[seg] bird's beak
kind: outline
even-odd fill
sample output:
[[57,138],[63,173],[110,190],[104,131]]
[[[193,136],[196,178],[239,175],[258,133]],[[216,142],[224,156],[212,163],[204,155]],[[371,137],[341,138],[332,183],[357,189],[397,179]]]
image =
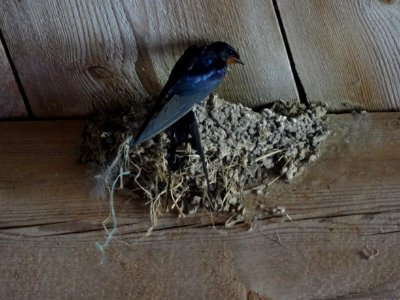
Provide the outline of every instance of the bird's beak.
[[230,56],[227,60],[227,64],[230,65],[230,64],[234,64],[238,63],[239,64],[244,65],[244,64],[240,58],[238,57],[240,56]]

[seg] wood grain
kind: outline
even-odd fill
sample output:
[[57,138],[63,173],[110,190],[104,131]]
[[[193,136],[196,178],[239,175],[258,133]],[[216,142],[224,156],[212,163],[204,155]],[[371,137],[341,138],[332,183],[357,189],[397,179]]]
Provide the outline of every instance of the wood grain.
[[221,94],[230,100],[256,106],[279,99],[297,101],[298,97],[284,46],[272,5],[270,0],[221,1],[203,0],[143,1],[139,0],[101,1],[94,0],[84,1],[17,1],[8,0],[0,2],[0,20],[8,45],[34,112],[38,117],[73,116],[86,115],[95,108],[115,101],[126,103],[130,101],[136,104],[150,94],[157,94],[161,89],[176,60],[190,43],[204,43],[217,40],[226,40],[239,49],[245,62],[245,67],[236,66],[220,90]]
[[332,111],[350,111],[354,109],[364,109],[370,111],[398,111],[400,107],[400,34],[400,1],[371,0],[355,1],[350,0],[344,1],[328,0],[324,1],[314,0],[278,0],[278,5],[298,73],[307,95],[308,100],[313,102],[322,101],[327,103]]
[[139,98],[142,102],[147,93],[134,70],[138,59],[138,49],[131,27],[119,2],[101,1],[15,1],[8,0],[0,2],[0,15],[2,30],[34,113],[38,117],[85,116],[94,109],[115,102],[134,103]]
[[298,97],[286,52],[280,32],[272,2],[268,0],[224,0],[220,1],[206,0],[175,0],[169,1],[157,0],[155,1],[138,1],[126,11],[131,12],[131,19],[136,21],[133,26],[138,43],[143,53],[150,52],[148,56],[149,64],[154,66],[157,82],[165,82],[174,62],[187,46],[194,43],[202,44],[218,40],[227,41],[239,51],[246,66],[234,66],[218,92],[229,101],[239,102],[252,106],[259,106],[278,99],[284,99],[288,101],[297,101]]
[[0,119],[5,118],[18,118],[27,116],[27,111],[17,85],[3,46],[0,41]]
[[[91,185],[86,167],[76,164],[78,144],[82,123],[77,121],[0,123],[0,249],[2,256],[0,267],[0,298],[9,299],[39,298],[44,299],[72,298],[77,299],[119,298],[148,299],[346,299],[397,299],[400,294],[400,269],[396,263],[400,258],[397,248],[399,243],[400,195],[400,155],[399,151],[400,113],[386,113],[382,114],[330,116],[329,124],[332,134],[322,150],[322,157],[290,185],[282,183],[275,186],[262,200],[269,206],[283,205],[293,220],[284,222],[279,218],[260,218],[251,231],[247,225],[238,225],[229,230],[221,226],[223,219],[214,218],[214,228],[208,215],[177,219],[172,215],[161,218],[159,227],[149,236],[144,235],[149,225],[147,207],[141,202],[126,201],[122,196],[117,199],[117,213],[120,222],[119,233],[106,254],[105,260],[101,265],[101,256],[93,244],[105,238],[100,222],[108,215],[107,204],[90,196]],[[369,252],[378,254],[367,259]]]

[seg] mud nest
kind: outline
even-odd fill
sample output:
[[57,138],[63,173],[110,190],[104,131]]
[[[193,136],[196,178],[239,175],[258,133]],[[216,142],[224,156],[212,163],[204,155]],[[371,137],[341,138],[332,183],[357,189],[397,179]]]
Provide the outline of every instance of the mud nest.
[[[177,151],[184,160],[183,166],[173,174],[171,183],[168,209],[176,209],[180,214],[193,213],[201,209],[213,212],[228,212],[234,214],[240,214],[246,206],[246,195],[250,193],[264,194],[270,185],[279,179],[290,181],[319,156],[318,147],[328,134],[327,125],[323,122],[327,111],[322,105],[278,102],[257,112],[242,105],[227,102],[213,95],[208,100],[197,106],[195,110],[207,163],[212,195],[208,195],[206,180],[199,157],[189,144],[184,145]],[[124,111],[103,113],[89,120],[84,133],[81,154],[82,161],[92,161],[99,165],[103,166],[103,170],[98,177],[103,184],[100,194],[113,193],[116,186],[129,189],[134,197],[147,199],[150,206],[151,218],[155,225],[158,216],[167,208],[164,204],[167,192],[168,170],[167,166],[169,138],[165,132],[138,146],[130,148],[129,143],[136,135],[146,113],[139,113],[132,108]]]

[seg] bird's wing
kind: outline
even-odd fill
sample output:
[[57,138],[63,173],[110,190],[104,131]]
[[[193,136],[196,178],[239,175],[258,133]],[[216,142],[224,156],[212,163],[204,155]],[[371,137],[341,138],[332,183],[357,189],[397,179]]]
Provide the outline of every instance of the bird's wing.
[[[194,107],[194,105],[205,99],[209,94],[215,90],[225,74],[226,68],[219,74],[210,74],[210,67],[208,63],[213,61],[210,56],[210,53],[205,52],[205,47],[190,46],[176,63],[167,82],[159,96],[155,108],[152,113],[152,117],[145,126],[143,130],[132,144],[137,145],[151,138],[167,128],[180,119]],[[215,78],[210,78],[215,75]]]
[[193,68],[193,64],[197,64],[198,56],[204,47],[200,47],[193,45],[187,48],[182,56],[178,60],[174,66],[167,81],[160,94],[158,99],[163,99],[168,94],[170,90],[176,83],[182,75],[187,73],[189,69]]
[[209,94],[200,93],[188,96],[183,96],[175,95],[169,100],[158,114],[152,118],[144,129],[141,133],[136,139],[133,143],[133,145],[137,145],[153,137],[169,127],[188,113],[194,106],[196,104],[205,99]]

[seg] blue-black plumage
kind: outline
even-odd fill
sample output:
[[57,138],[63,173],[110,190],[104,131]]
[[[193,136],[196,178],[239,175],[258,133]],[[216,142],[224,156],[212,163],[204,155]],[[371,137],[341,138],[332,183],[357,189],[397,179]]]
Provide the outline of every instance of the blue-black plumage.
[[175,123],[187,114],[197,104],[208,97],[219,85],[227,73],[227,65],[237,63],[243,64],[236,50],[231,46],[224,42],[215,42],[209,45],[201,47],[197,46],[190,46],[176,63],[167,82],[164,87],[159,96],[154,110],[142,130],[132,144],[137,145],[155,136]]

